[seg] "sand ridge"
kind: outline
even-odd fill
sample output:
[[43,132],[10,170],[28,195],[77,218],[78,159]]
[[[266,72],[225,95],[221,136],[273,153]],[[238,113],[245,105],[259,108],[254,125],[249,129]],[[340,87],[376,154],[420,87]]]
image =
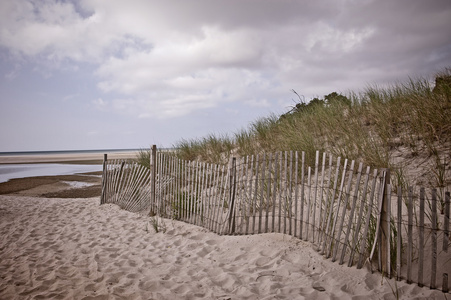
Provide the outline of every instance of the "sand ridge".
[[398,290],[400,299],[446,299],[442,292],[382,278],[381,274],[370,274],[367,269],[358,270],[326,260],[307,243],[292,237],[280,234],[265,234],[249,236],[220,236],[199,227],[173,220],[159,219],[160,231],[156,234],[150,217],[127,212],[112,204],[99,206],[99,197],[83,199],[44,198],[0,195],[0,299],[396,299],[392,289]]

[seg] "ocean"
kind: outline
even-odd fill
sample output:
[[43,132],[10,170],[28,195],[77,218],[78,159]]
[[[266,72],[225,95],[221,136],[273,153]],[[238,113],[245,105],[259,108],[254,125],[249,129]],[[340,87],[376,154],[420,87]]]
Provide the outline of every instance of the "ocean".
[[138,149],[109,149],[87,150],[63,150],[41,151],[29,151],[7,152],[0,152],[0,156],[12,156],[33,155],[44,155],[65,154],[80,154],[101,153],[123,152],[136,152],[142,149],[140,148]]
[[[65,164],[63,163],[46,163],[32,164],[26,163],[28,164],[0,164],[0,183],[5,182],[11,179],[18,178],[41,176],[70,175],[80,173],[94,172],[102,170],[102,165]],[[27,156],[40,155],[71,154],[87,154],[121,152],[136,152],[142,149],[103,149],[99,150],[75,150],[53,151],[35,151],[13,152],[0,152],[0,156]]]

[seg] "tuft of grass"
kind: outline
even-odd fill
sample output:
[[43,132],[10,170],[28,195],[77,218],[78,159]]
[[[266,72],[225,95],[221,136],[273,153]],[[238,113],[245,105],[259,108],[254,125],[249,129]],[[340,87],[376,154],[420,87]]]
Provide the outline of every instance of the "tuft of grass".
[[187,160],[201,160],[210,163],[225,163],[227,162],[234,147],[233,140],[226,135],[215,136],[211,134],[207,136],[200,139],[196,139],[188,140],[183,139],[175,144],[173,147],[176,149],[176,154],[179,158]]
[[159,233],[160,231],[164,233],[166,232],[166,225],[164,221],[160,218],[158,216],[155,216],[151,217],[149,222],[147,223],[146,228],[146,232],[149,232],[149,224],[154,229],[155,233]]
[[135,161],[139,164],[149,169],[150,168],[151,150],[152,149],[141,149],[137,152],[136,156]]

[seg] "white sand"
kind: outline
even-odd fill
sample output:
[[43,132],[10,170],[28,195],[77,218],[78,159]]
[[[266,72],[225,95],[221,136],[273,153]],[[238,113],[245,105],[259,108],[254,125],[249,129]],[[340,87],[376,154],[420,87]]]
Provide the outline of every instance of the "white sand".
[[365,269],[359,270],[342,266],[325,259],[311,248],[309,244],[282,234],[268,234],[249,236],[219,236],[204,229],[177,221],[164,220],[167,231],[156,233],[149,222],[150,218],[124,211],[111,204],[99,206],[99,198],[83,199],[51,199],[10,196],[0,196],[0,299],[366,299],[396,299],[392,289],[398,290],[399,299],[446,299],[442,292],[394,281],[383,279],[380,274],[371,274]]

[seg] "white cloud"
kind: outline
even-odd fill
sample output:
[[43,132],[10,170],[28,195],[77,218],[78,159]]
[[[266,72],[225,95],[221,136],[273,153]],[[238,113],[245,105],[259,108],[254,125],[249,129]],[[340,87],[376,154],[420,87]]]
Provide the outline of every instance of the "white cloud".
[[105,101],[101,98],[96,98],[98,99],[93,100],[92,103],[93,106],[98,109],[101,110],[105,109],[107,106],[107,102]]
[[[294,89],[308,100],[312,97],[363,86],[374,81],[399,79],[416,72],[433,70],[451,59],[450,47],[451,7],[448,0],[432,0],[426,4],[420,0],[340,1],[320,0],[316,1],[246,0],[213,1],[209,0],[175,0],[171,1],[149,0],[85,0],[75,1],[37,0],[2,0],[0,4],[0,50],[24,63],[52,65],[45,72],[49,78],[52,68],[61,68],[68,72],[77,70],[77,64],[89,63],[95,70],[95,83],[101,94],[86,98],[95,100],[90,105],[100,110],[111,110],[117,114],[156,119],[178,118],[214,108],[225,112],[248,108],[283,109],[292,104],[290,90]],[[18,68],[4,75],[14,81],[22,69]]]

